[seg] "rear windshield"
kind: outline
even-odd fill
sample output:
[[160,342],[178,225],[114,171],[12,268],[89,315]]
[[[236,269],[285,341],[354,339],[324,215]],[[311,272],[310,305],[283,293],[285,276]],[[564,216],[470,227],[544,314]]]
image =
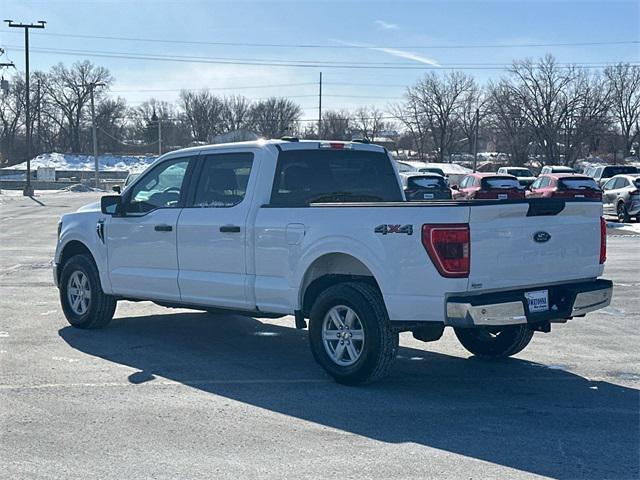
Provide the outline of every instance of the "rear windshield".
[[595,180],[590,178],[564,178],[559,181],[561,187],[569,189],[592,189],[597,190],[599,187]]
[[427,167],[425,168],[420,168],[418,171],[422,173],[435,173],[440,175],[444,177],[445,175],[442,169],[437,168],[433,167]]
[[640,187],[640,177],[634,179],[634,183],[636,187]]
[[607,177],[612,177],[619,174],[629,174],[638,173],[637,167],[633,166],[609,166],[604,168],[602,175],[602,177],[609,178]]
[[551,167],[551,173],[575,173],[575,170],[569,167],[564,167],[558,166],[560,167]]
[[508,173],[515,176],[526,177],[533,177],[533,175],[531,171],[525,168],[521,168],[523,169],[508,169]]
[[412,177],[407,180],[407,188],[448,188],[446,182],[444,178],[432,177]]
[[513,188],[520,188],[520,184],[517,179],[508,177],[490,177],[488,178],[482,178],[481,182],[483,188],[506,188],[504,189]]
[[290,150],[279,153],[271,200],[271,204],[282,206],[305,205],[316,202],[357,202],[402,201],[402,193],[391,162],[385,153],[351,150]]

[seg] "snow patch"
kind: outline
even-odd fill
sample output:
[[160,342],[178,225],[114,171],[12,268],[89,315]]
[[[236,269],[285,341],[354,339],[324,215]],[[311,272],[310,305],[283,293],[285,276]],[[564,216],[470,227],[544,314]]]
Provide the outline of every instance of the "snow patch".
[[[36,170],[40,167],[51,167],[57,170],[68,170],[91,171],[95,170],[93,155],[65,154],[54,152],[37,156],[31,160],[31,169]],[[122,155],[104,154],[98,156],[100,171],[142,171],[154,161],[158,157],[154,155]],[[19,170],[26,170],[28,164],[25,162],[9,167],[6,169]]]

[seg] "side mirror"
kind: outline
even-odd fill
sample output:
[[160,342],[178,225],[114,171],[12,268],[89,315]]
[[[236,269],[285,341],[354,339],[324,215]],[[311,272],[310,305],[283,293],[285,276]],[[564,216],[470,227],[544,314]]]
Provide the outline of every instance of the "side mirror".
[[101,197],[101,213],[109,215],[114,215],[118,214],[121,210],[122,206],[122,197],[118,195],[108,195]]
[[459,186],[457,185],[452,185],[450,188],[453,190],[459,190]]
[[120,185],[116,185],[112,187],[112,191],[114,191],[116,193],[120,194],[121,192],[121,187]]

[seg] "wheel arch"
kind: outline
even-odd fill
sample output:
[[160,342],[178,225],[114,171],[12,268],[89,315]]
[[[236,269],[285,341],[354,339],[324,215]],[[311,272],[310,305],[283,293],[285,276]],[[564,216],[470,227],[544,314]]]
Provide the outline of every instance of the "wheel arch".
[[73,239],[69,241],[62,247],[56,272],[58,282],[60,281],[60,277],[65,264],[71,258],[76,255],[84,254],[89,256],[94,265],[98,268],[95,257],[88,246],[80,240]]
[[303,276],[299,291],[299,304],[303,315],[307,318],[315,300],[322,291],[331,286],[340,283],[359,281],[369,284],[375,288],[381,293],[381,288],[372,270],[361,260],[351,254],[340,252],[334,252],[324,254],[315,259],[307,268]]

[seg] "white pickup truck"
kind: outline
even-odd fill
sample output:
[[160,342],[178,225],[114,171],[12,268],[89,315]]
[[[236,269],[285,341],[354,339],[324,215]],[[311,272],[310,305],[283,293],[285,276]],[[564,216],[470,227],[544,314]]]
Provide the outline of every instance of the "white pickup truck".
[[439,340],[445,327],[450,325],[465,348],[475,355],[504,358],[523,350],[535,331],[549,332],[551,322],[562,322],[609,305],[613,282],[600,279],[607,251],[601,203],[587,199],[551,199],[406,202],[392,158],[382,147],[355,142],[298,141],[294,138],[189,148],[163,155],[121,193],[62,217],[59,226],[54,275],[64,314],[73,327],[98,328],[110,323],[118,300],[150,300],[161,305],[266,317],[295,316],[296,327],[304,329],[309,318],[309,340],[314,359],[340,383],[357,384],[383,377],[397,353],[399,331],[411,331],[417,340]]

